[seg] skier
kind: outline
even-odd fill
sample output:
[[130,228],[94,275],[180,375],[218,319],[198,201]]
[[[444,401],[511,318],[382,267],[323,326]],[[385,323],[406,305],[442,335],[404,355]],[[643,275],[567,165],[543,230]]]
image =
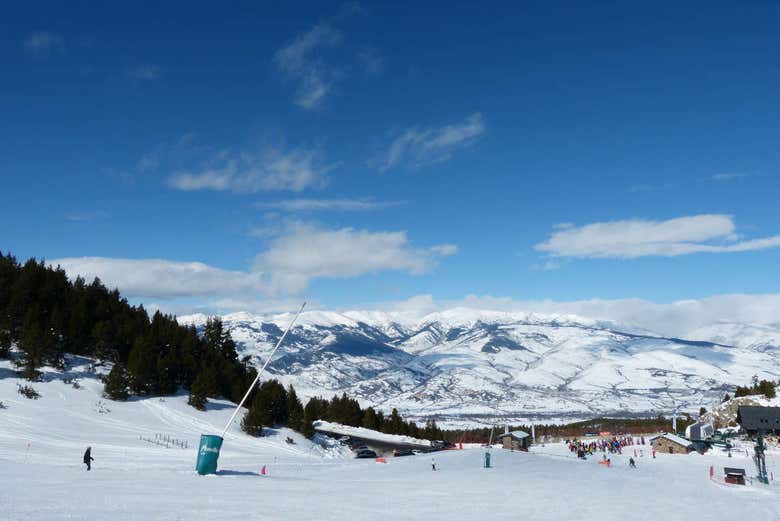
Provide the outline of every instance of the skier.
[[91,457],[91,446],[88,446],[86,450],[83,457],[83,461],[87,466],[87,470],[90,471],[91,469],[91,462],[95,459]]
[[633,457],[630,457],[629,460],[629,466],[632,468],[636,468],[635,459],[634,461]]
[[436,471],[436,467],[435,460],[432,456],[431,463],[433,472],[434,471]]

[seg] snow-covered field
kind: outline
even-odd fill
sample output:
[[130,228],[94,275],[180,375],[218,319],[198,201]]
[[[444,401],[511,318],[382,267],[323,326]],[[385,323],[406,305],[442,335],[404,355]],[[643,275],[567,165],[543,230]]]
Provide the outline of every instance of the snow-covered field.
[[[225,438],[218,476],[198,476],[194,470],[198,437],[202,433],[218,433],[231,412],[227,402],[213,402],[205,413],[186,406],[186,396],[155,398],[118,403],[100,399],[101,383],[81,367],[69,374],[79,378],[80,390],[62,382],[61,375],[48,373],[46,382],[32,384],[43,397],[29,401],[16,392],[17,379],[6,362],[0,362],[0,400],[8,407],[0,410],[0,520],[31,520],[301,520],[424,519],[429,520],[502,519],[559,520],[563,519],[636,520],[681,519],[716,520],[780,518],[780,484],[733,487],[711,482],[707,474],[711,464],[720,476],[723,465],[745,467],[752,476],[753,462],[739,454],[729,459],[723,454],[678,456],[661,454],[654,461],[645,446],[645,456],[637,459],[638,469],[627,468],[629,452],[613,458],[612,469],[597,464],[596,458],[579,462],[560,443],[534,447],[531,453],[515,453],[492,448],[493,469],[482,469],[483,448],[435,453],[437,472],[431,471],[431,456],[388,458],[388,464],[353,459],[340,447],[323,448],[285,430],[259,440],[242,434],[236,424]],[[158,433],[186,442],[190,448],[166,448],[139,438],[154,439]],[[94,469],[88,473],[80,461],[87,445],[93,447]],[[771,471],[780,472],[780,453],[772,452],[767,460]],[[283,441],[287,435],[296,438],[292,446]],[[258,475],[265,464],[267,476]]]

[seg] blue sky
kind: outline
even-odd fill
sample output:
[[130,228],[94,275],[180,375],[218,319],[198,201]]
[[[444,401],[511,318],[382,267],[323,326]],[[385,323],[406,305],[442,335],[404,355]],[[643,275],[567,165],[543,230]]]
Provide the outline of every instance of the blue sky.
[[585,6],[580,3],[382,4],[129,4],[122,6],[54,2],[2,7],[0,19],[0,115],[0,250],[58,261],[72,274],[97,275],[135,299],[178,312],[282,309],[305,297],[325,307],[360,306],[429,295],[438,301],[457,302],[470,295],[528,301],[638,298],[660,303],[730,294],[780,293],[779,139],[780,135],[780,6],[774,3],[645,4],[630,2]]

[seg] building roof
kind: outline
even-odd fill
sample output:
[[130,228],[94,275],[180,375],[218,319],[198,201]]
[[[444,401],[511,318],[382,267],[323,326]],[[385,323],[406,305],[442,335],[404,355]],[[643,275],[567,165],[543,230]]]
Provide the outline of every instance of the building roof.
[[780,430],[780,407],[744,406],[738,406],[737,421],[745,430]]
[[518,440],[522,440],[523,439],[529,437],[529,434],[523,431],[511,431],[513,432],[501,434],[497,439],[501,439],[507,436],[510,436]]
[[699,421],[695,423],[690,425],[686,428],[685,435],[688,438],[692,441],[699,441],[704,438],[711,437],[714,431],[712,424]]
[[664,433],[650,439],[651,442],[658,438],[664,438],[675,443],[684,447],[689,447],[693,445],[690,441],[671,433]]

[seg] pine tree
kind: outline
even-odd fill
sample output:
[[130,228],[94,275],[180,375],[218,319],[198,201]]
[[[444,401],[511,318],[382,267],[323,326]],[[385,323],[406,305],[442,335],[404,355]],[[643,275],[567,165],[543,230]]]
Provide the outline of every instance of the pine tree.
[[107,376],[104,381],[104,389],[103,393],[106,398],[118,401],[125,401],[129,396],[129,392],[130,382],[125,369],[119,364],[115,364]]
[[11,335],[10,331],[0,326],[0,359],[8,358],[10,355],[10,351],[12,343]]
[[378,431],[381,427],[379,423],[378,418],[376,412],[373,407],[368,407],[365,411],[363,415],[362,427],[369,429]]
[[442,432],[437,425],[434,419],[429,419],[426,423],[424,430],[424,438],[431,440],[438,440],[442,439]]
[[112,345],[114,340],[114,332],[111,320],[102,320],[93,327],[91,336],[94,340],[94,356],[101,360],[105,360],[116,361],[117,357]]
[[267,417],[266,402],[262,394],[258,392],[252,402],[242,421],[241,428],[247,433],[254,436],[259,436],[262,434],[263,426],[263,419]]
[[141,394],[152,392],[156,387],[156,358],[153,346],[146,338],[139,337],[135,340],[128,359],[128,371],[130,378],[132,390],[136,393]]
[[775,398],[776,394],[775,385],[771,381],[765,380],[761,380],[758,385],[758,392],[764,395],[765,397],[770,399]]
[[42,326],[38,316],[37,308],[31,308],[26,315],[22,332],[18,345],[21,355],[20,359],[16,363],[22,370],[23,377],[32,381],[36,380],[40,374],[38,369],[45,365],[48,354],[52,348],[53,339],[50,333]]
[[390,434],[394,434],[401,435],[405,434],[405,426],[403,420],[396,409],[393,407],[390,418],[385,422],[383,432]]
[[208,381],[209,375],[205,372],[200,372],[193,382],[190,388],[190,393],[188,401],[188,404],[199,410],[205,410],[208,396],[209,396],[209,385]]
[[270,380],[263,383],[258,390],[252,402],[252,408],[256,409],[256,413],[260,423],[268,426],[285,425],[287,420],[287,393],[283,386],[276,380]]
[[310,439],[315,433],[313,422],[319,420],[321,414],[317,398],[311,398],[304,408],[303,423],[301,431],[304,436]]
[[225,330],[222,321],[218,318],[212,317],[207,320],[203,333],[203,338],[209,348],[219,353],[224,360],[233,362],[238,360],[235,343],[227,330]]
[[175,348],[168,348],[167,352],[161,353],[158,357],[158,361],[156,367],[157,392],[161,394],[172,394],[176,392],[178,388],[177,373],[178,375],[178,358]]
[[289,385],[287,391],[286,407],[287,411],[287,419],[286,426],[294,430],[300,431],[303,423],[304,409],[302,403],[298,398],[295,390],[292,385]]

